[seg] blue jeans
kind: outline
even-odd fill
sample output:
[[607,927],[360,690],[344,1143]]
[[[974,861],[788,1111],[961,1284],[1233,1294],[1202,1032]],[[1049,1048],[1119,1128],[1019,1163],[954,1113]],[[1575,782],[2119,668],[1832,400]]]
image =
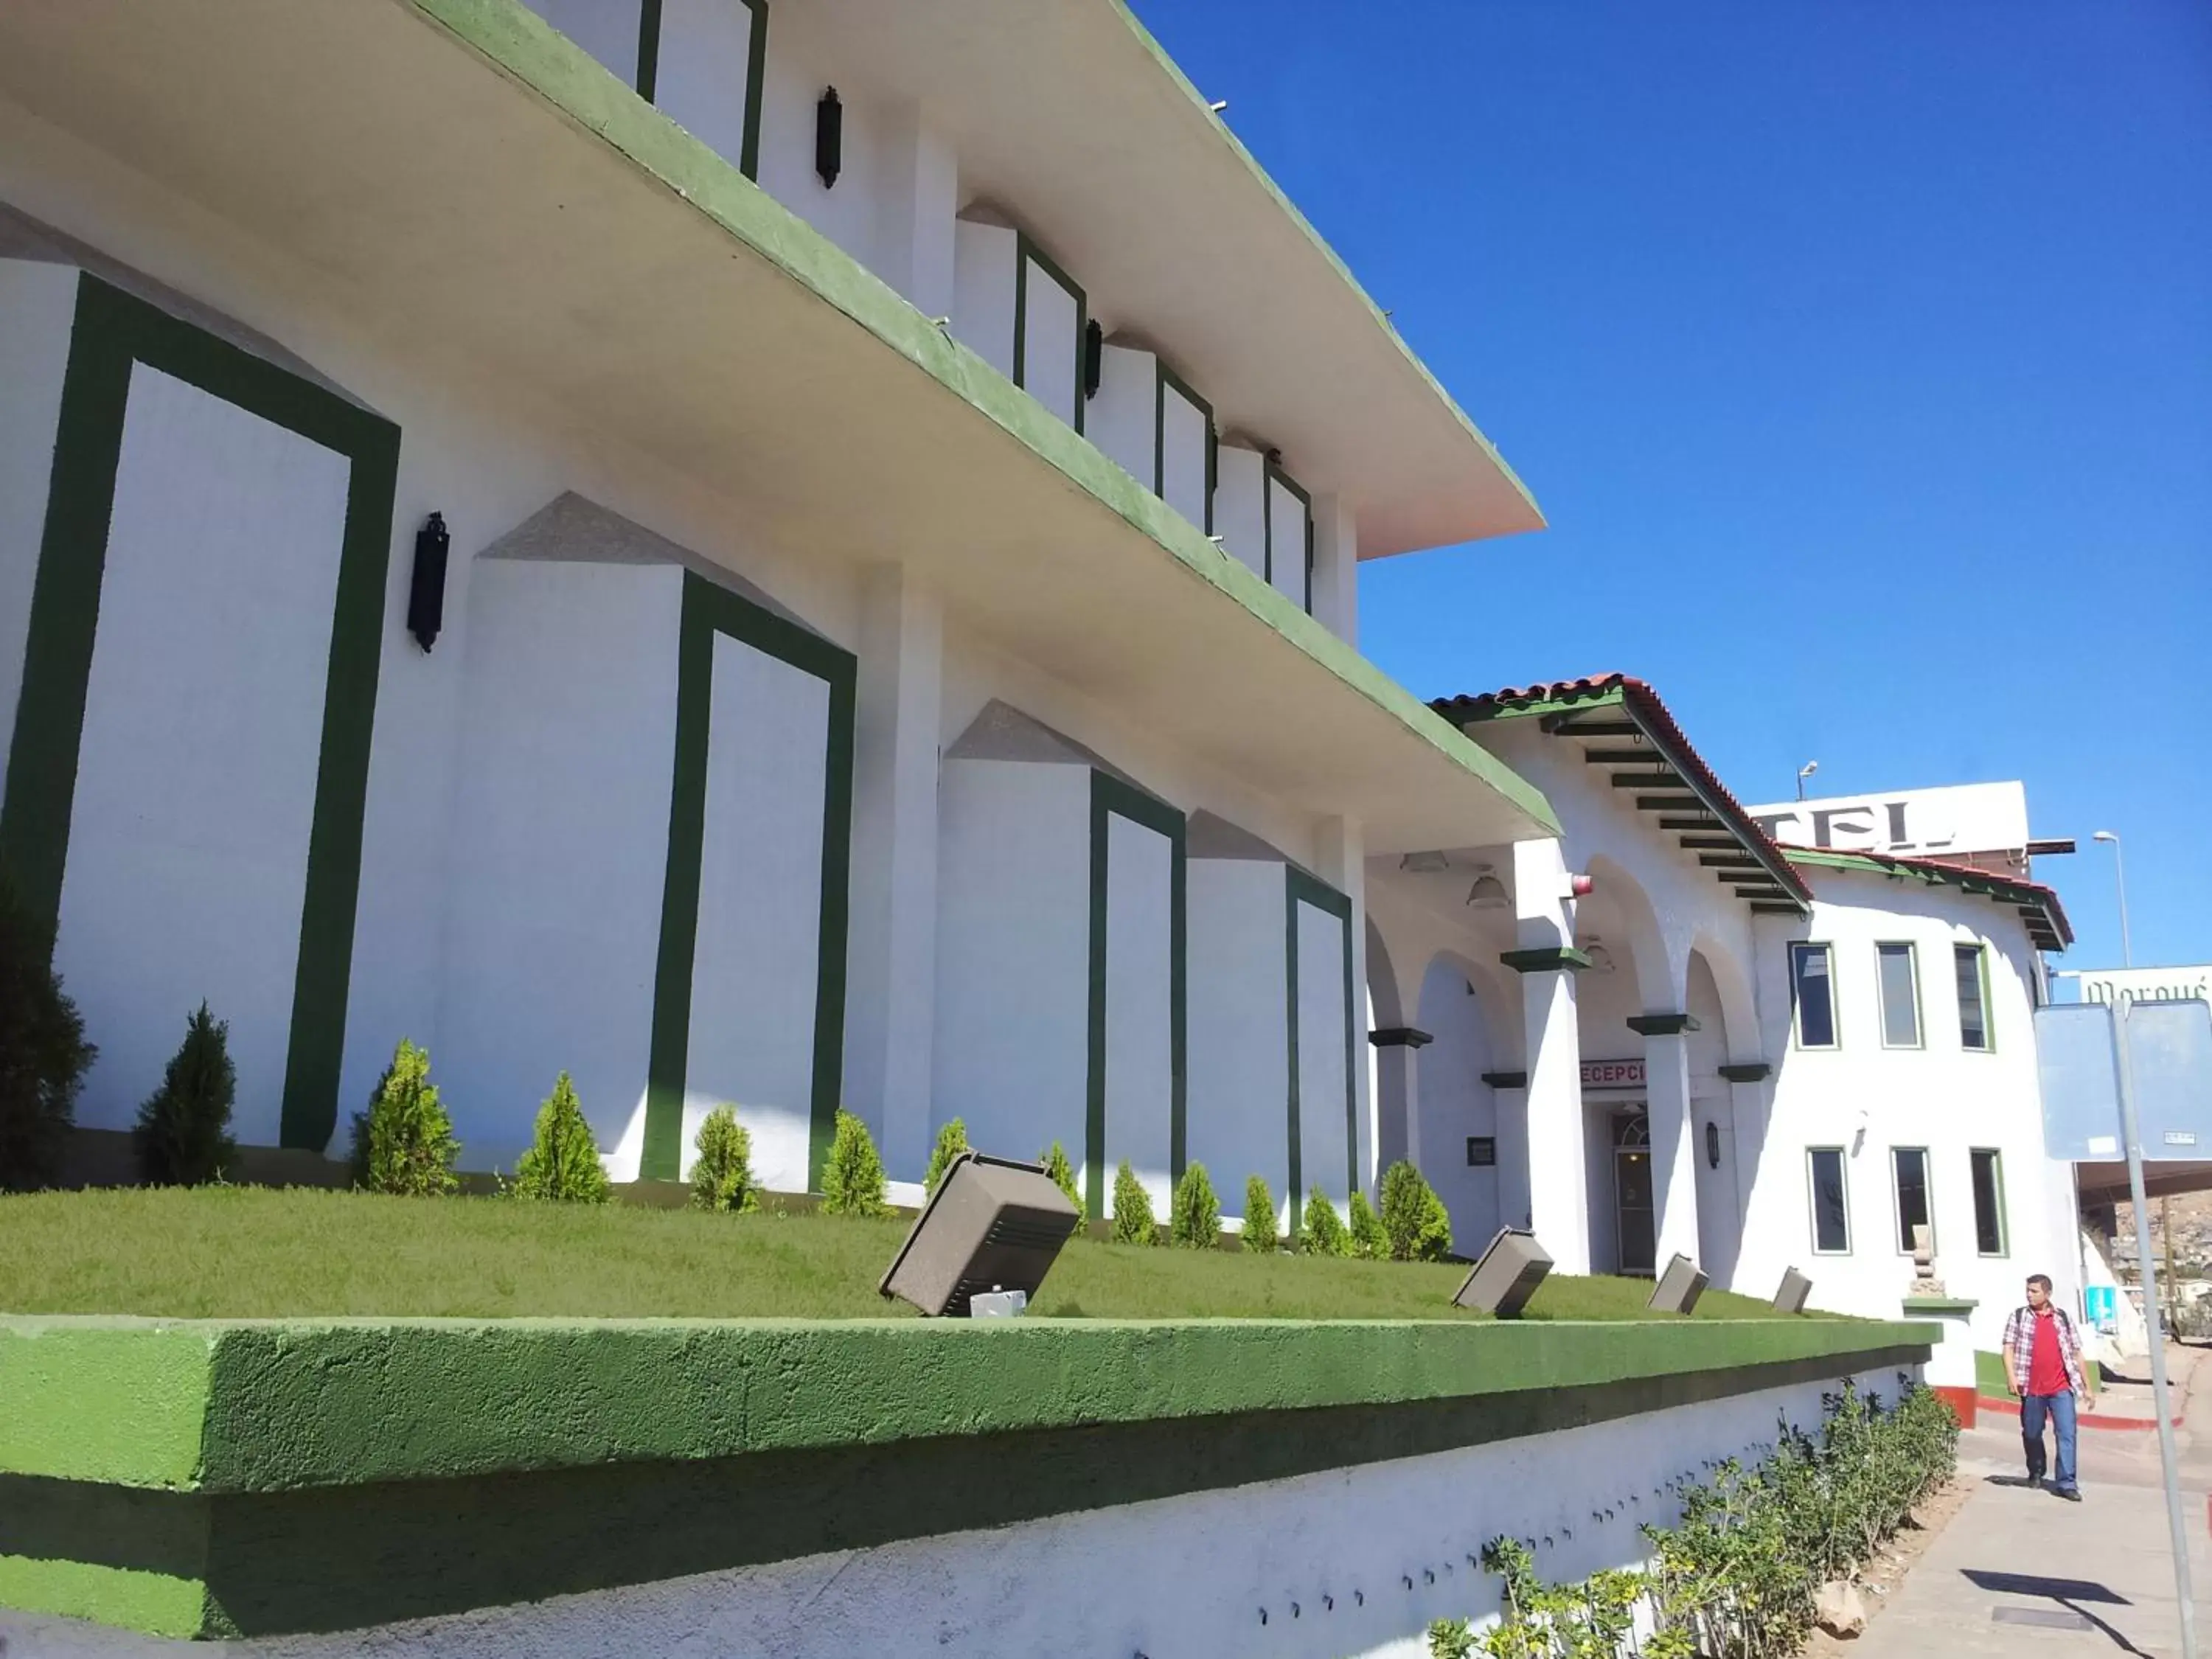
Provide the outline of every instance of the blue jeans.
[[2071,1392],[2048,1395],[2022,1395],[2021,1401],[2021,1419],[2027,1473],[2031,1479],[2042,1480],[2045,1472],[2045,1453],[2043,1437],[2046,1413],[2051,1419],[2057,1449],[2055,1477],[2051,1483],[2057,1490],[2069,1491],[2075,1486],[2076,1404]]

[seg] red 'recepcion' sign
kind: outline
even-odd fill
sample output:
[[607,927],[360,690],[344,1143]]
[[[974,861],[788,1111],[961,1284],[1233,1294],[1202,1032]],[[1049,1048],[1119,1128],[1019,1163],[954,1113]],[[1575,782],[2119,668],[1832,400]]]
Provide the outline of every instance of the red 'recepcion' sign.
[[1611,1060],[1586,1060],[1581,1063],[1581,1083],[1585,1089],[1639,1089],[1646,1086],[1646,1063],[1641,1059]]

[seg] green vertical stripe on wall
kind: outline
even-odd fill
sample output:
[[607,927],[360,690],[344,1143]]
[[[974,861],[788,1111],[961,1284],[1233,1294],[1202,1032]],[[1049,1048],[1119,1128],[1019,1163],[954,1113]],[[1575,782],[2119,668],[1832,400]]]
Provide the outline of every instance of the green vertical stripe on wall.
[[1347,1194],[1358,1190],[1357,1147],[1357,1092],[1352,1066],[1356,1057],[1354,988],[1351,929],[1352,908],[1348,896],[1295,866],[1286,866],[1287,1000],[1291,1173],[1294,1207],[1303,1182],[1302,1138],[1299,1125],[1302,1097],[1299,1076],[1299,960],[1297,946],[1297,905],[1304,902],[1339,920],[1343,941],[1341,975],[1343,987],[1347,1178]]
[[663,0],[640,0],[640,21],[635,84],[638,94],[650,103],[655,100],[662,19]]
[[769,14],[768,0],[744,0],[750,13],[746,91],[746,112],[738,169],[747,179],[757,180],[760,129],[762,119]]
[[84,712],[131,376],[141,362],[349,459],[349,488],[337,583],[283,1097],[280,1144],[322,1151],[335,1130],[359,878],[362,830],[380,665],[399,436],[397,426],[340,396],[86,274],[80,276],[4,807],[0,807],[0,851],[28,908],[50,938],[58,919]]
[[1300,1228],[1304,1200],[1301,1110],[1298,933],[1297,867],[1286,866],[1285,916],[1285,1043],[1287,1060],[1286,1089],[1289,1199],[1287,1218],[1288,1232],[1294,1240]]
[[1085,1138],[1085,1195],[1087,1212],[1095,1219],[1104,1217],[1107,1054],[1106,983],[1109,872],[1108,819],[1117,815],[1165,836],[1170,844],[1170,1175],[1180,1180],[1187,1147],[1187,823],[1180,810],[1130,783],[1096,769],[1091,772],[1088,987],[1089,1002]]
[[681,605],[669,830],[650,1041],[641,1180],[679,1179],[691,1000],[704,845],[705,796],[711,740],[714,640],[724,635],[825,682],[828,687],[816,1006],[810,1110],[810,1182],[817,1186],[842,1091],[856,667],[853,654],[700,575],[685,574]]

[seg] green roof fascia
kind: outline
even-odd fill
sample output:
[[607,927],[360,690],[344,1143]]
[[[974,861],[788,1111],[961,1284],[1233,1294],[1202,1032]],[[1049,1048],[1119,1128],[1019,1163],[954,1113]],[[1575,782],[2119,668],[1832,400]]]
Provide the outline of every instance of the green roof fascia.
[[1593,708],[1624,704],[1626,699],[1623,689],[1617,685],[1607,689],[1562,698],[1540,698],[1508,703],[1496,703],[1466,715],[1469,723],[1534,716],[1544,716],[1584,712]]
[[1895,878],[1913,878],[1929,885],[1954,886],[1969,894],[1989,896],[2017,905],[2033,905],[2042,911],[2055,937],[2065,938],[2068,933],[2051,909],[2049,896],[2039,889],[1991,874],[1962,869],[1955,871],[1890,862],[1875,856],[1834,849],[1790,847],[1784,848],[1784,856],[1791,863],[1872,873]]
[[1183,1321],[602,1321],[173,1322],[117,1317],[0,1317],[0,1394],[11,1407],[0,1427],[0,1474],[214,1493],[270,1492],[376,1482],[888,1443],[910,1440],[1325,1407],[1399,1405],[1814,1361],[1854,1370],[1934,1344],[1929,1324],[1835,1319],[1592,1322]]
[[[1562,832],[1545,795],[1219,546],[1086,440],[699,140],[696,139],[518,0],[409,0],[418,12],[611,146],[647,175],[932,377],[1175,558],[1191,574],[1227,596],[1367,701],[1395,716],[1445,760],[1480,780],[1551,836]],[[1158,46],[1132,17],[1129,23],[1157,53]]]
[[1130,9],[1126,0],[1110,0],[1127,26],[1165,73],[1215,129],[1224,142],[1286,216],[1330,264],[1347,288],[1366,308],[1378,327],[1427,385],[1443,407],[1484,452],[1540,520],[1545,517],[1533,494],[1483,432],[1461,408],[1395,328],[1393,320],[1369,295],[1341,258],[1279,186]]

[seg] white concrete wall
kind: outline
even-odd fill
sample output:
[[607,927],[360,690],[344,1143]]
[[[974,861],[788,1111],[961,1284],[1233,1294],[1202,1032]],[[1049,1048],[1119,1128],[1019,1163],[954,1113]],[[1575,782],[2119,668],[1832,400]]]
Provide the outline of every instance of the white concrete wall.
[[1267,478],[1267,506],[1268,567],[1273,585],[1303,609],[1311,609],[1307,560],[1309,514],[1306,504],[1277,477]]
[[819,972],[823,817],[830,694],[829,684],[738,640],[719,635],[714,640],[709,749],[684,1111],[683,1164],[688,1175],[699,1124],[719,1103],[732,1103],[750,1135],[754,1172],[763,1186],[780,1191],[807,1191]]
[[1218,446],[1213,533],[1220,536],[1224,548],[1255,572],[1264,574],[1267,568],[1267,527],[1264,514],[1266,481],[1264,459],[1259,452],[1240,445],[1224,442]]
[[1209,416],[1170,383],[1159,388],[1161,439],[1159,494],[1165,501],[1201,530],[1207,528],[1208,487]]
[[1193,858],[1188,864],[1188,1058],[1187,1156],[1206,1167],[1227,1214],[1241,1215],[1244,1181],[1255,1172],[1264,1176],[1276,1201],[1278,1227],[1288,1214],[1288,1030],[1286,994],[1285,869],[1281,865],[1257,860]]
[[653,97],[655,106],[735,167],[743,160],[753,13],[744,0],[661,0],[659,43]]
[[1349,1200],[1348,1158],[1358,1149],[1351,1143],[1346,1120],[1346,996],[1344,954],[1346,935],[1345,920],[1301,898],[1296,901],[1293,914],[1298,954],[1295,1008],[1298,1026],[1298,1071],[1302,1200],[1316,1186],[1341,1208]]
[[963,216],[955,223],[953,300],[951,313],[952,334],[1002,374],[1013,377],[1016,266],[1018,239],[1012,228]]
[[1151,351],[1109,341],[1103,345],[1099,392],[1090,401],[1085,412],[1085,434],[1102,452],[1147,488],[1153,488],[1158,391],[1157,358]]
[[937,993],[933,1128],[957,1115],[963,1119],[970,1145],[993,1155],[1032,1158],[1056,1138],[1079,1165],[1084,1158],[1088,1087],[1090,775],[1072,765],[955,759],[944,765],[940,794]]
[[641,1139],[669,830],[683,571],[675,566],[490,558],[473,570],[459,783],[447,830],[453,860],[435,1024],[351,1036],[355,1042],[426,1040],[467,1168],[513,1170],[558,1071],[567,1069],[617,1178],[635,1178]]
[[[1650,1552],[1638,1528],[1679,1519],[1679,1488],[1731,1456],[1753,1462],[1771,1452],[1779,1424],[1816,1431],[1827,1381],[1796,1384],[1489,1444],[1024,1522],[381,1627],[371,1639],[390,1659],[483,1659],[526,1651],[574,1659],[709,1651],[732,1659],[842,1659],[910,1648],[900,1631],[970,1659],[1032,1659],[1042,1653],[1251,1656],[1253,1659],[1425,1659],[1430,1621],[1466,1616],[1486,1628],[1499,1613],[1499,1583],[1477,1565],[1483,1545],[1502,1534],[1533,1539],[1535,1569],[1547,1582],[1574,1582],[1601,1569],[1640,1567]],[[65,1659],[168,1651],[167,1644],[68,1621],[38,1621],[33,1650]],[[287,1638],[284,1652],[319,1659],[358,1651],[362,1632]],[[1855,1377],[1862,1391],[1894,1401],[1899,1374],[1887,1368]]]
[[350,464],[343,456],[141,363],[132,368],[85,704],[54,961],[100,1051],[76,1106],[80,1127],[127,1127],[183,1036],[185,1019],[204,999],[227,1022],[238,1088],[233,1125],[241,1140],[274,1142],[280,1118]]
[[1419,1144],[1415,1160],[1449,1211],[1455,1250],[1472,1255],[1491,1238],[1503,1221],[1498,1166],[1473,1167],[1467,1159],[1468,1137],[1499,1138],[1497,1093],[1480,1079],[1482,1073],[1506,1069],[1498,1065],[1479,994],[1471,994],[1467,978],[1446,961],[1434,961],[1423,981],[1417,1027],[1430,1033],[1434,1041],[1419,1051]]
[[[1808,924],[1776,918],[1760,928],[1759,973],[1765,1047],[1776,1064],[1771,1111],[1758,1150],[1739,1284],[1770,1290],[1785,1265],[1796,1264],[1814,1279],[1814,1305],[1873,1316],[1894,1309],[1913,1278],[1910,1255],[1899,1249],[1890,1154],[1893,1147],[1926,1147],[1929,1154],[1938,1275],[1953,1296],[1978,1300],[1971,1326],[1977,1346],[1993,1349],[2028,1273],[2049,1273],[2063,1306],[2077,1306],[2079,1269],[2066,1170],[2048,1161],[2043,1139],[2029,983],[2033,954],[2012,913],[1987,897],[1862,872],[1809,871],[1818,902]],[[1832,945],[1839,1044],[1830,1051],[1799,1048],[1791,1025],[1786,945],[1794,939]],[[1881,1042],[1875,946],[1878,941],[1912,941],[1920,958],[1923,1047],[1887,1049]],[[1849,1255],[1814,1255],[1804,1155],[1814,1145],[1844,1147],[1851,1248]],[[1986,944],[1993,1048],[1986,1052],[1962,1050],[1951,965],[1954,943]],[[1976,1249],[1969,1151],[1990,1147],[2002,1152],[2009,1245],[2006,1255],[1984,1258]]]
[[19,698],[32,600],[44,527],[64,376],[70,343],[79,274],[73,266],[0,259],[0,787],[3,787]]
[[641,0],[523,0],[524,3],[599,62],[627,85],[635,88],[637,79]]
[[1172,1191],[1171,893],[1174,844],[1158,830],[1110,811],[1106,817],[1107,860],[1105,976],[1105,1162],[1109,1178],[1106,1195],[1109,1214],[1112,1207],[1111,1175],[1125,1159],[1152,1196],[1156,1215],[1165,1221]]
[[1021,383],[1038,401],[1073,428],[1081,427],[1081,361],[1083,344],[1077,295],[1066,288],[1033,256],[1025,255],[1023,328],[1024,348]]

